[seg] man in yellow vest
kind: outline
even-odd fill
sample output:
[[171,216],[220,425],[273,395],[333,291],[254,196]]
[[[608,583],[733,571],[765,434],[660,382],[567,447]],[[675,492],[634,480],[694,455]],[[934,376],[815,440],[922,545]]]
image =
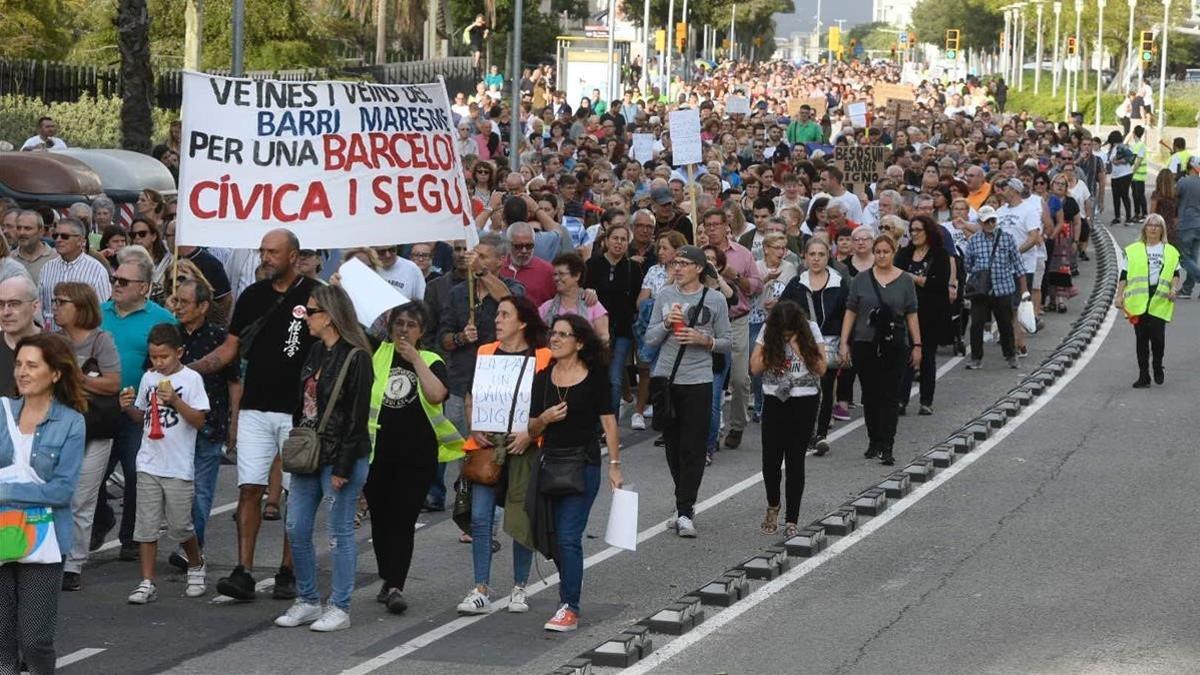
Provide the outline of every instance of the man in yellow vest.
[[1132,387],[1141,389],[1150,387],[1150,360],[1153,351],[1154,382],[1161,385],[1164,381],[1163,360],[1166,324],[1171,321],[1181,281],[1179,269],[1179,251],[1165,240],[1166,233],[1165,222],[1160,215],[1154,214],[1147,217],[1143,225],[1140,238],[1125,248],[1127,268],[1121,272],[1114,305],[1124,311],[1135,330],[1139,376]]
[[1132,132],[1133,137],[1129,145],[1135,157],[1131,186],[1134,211],[1133,222],[1140,222],[1144,220],[1147,214],[1146,181],[1148,175],[1147,148],[1145,141],[1145,130],[1143,126],[1135,125]]

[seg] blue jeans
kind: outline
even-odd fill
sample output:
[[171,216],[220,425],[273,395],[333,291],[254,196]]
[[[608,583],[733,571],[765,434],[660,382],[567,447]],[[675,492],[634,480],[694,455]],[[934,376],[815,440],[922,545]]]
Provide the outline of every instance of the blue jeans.
[[730,371],[729,356],[727,353],[724,360],[724,366],[721,370],[714,372],[712,386],[712,403],[710,419],[710,425],[707,438],[707,450],[711,453],[717,450],[721,422],[721,412],[723,400],[725,383]]
[[[465,399],[460,396],[450,395],[443,404],[443,413],[455,426],[461,435],[465,438],[469,436],[470,430],[465,417]],[[447,490],[445,482],[447,463],[438,463],[434,479],[429,488],[426,501],[434,505],[444,506],[447,495]]]
[[[753,394],[755,413],[761,416],[764,403],[762,385],[763,380],[761,375],[751,375],[751,386]],[[749,325],[749,352],[753,352],[756,342],[757,337],[765,324],[765,322],[761,323],[751,322]]]
[[126,415],[121,415],[118,421],[104,479],[101,483],[97,505],[95,522],[102,523],[111,522],[114,516],[113,508],[107,503],[108,495],[105,485],[119,461],[121,465],[124,479],[123,498],[123,509],[119,531],[119,540],[123,545],[132,544],[136,510],[136,458],[141,445],[143,429],[142,425],[133,421]]
[[1191,228],[1179,231],[1180,248],[1180,265],[1187,271],[1187,278],[1181,288],[1186,293],[1190,293],[1198,280],[1200,280],[1200,265],[1197,261],[1200,256],[1200,228]]
[[611,359],[609,366],[609,375],[612,397],[612,402],[614,413],[619,415],[624,372],[633,346],[633,340],[629,337],[613,337],[611,342],[612,350],[610,355]]
[[193,525],[198,543],[202,549],[204,544],[206,523],[210,515],[216,488],[222,452],[222,443],[207,439],[202,433],[197,435],[195,450],[194,469],[194,497],[192,513]]
[[332,466],[323,466],[316,472],[309,474],[292,474],[287,513],[287,533],[291,544],[298,596],[305,602],[315,604],[320,602],[317,584],[316,556],[313,541],[313,527],[317,510],[327,496],[333,499],[328,516],[328,529],[336,544],[332,557],[333,570],[330,603],[348,612],[355,580],[357,549],[354,526],[354,519],[360,494],[369,472],[368,458],[364,457],[356,462],[348,482],[339,490],[334,490],[331,483]]
[[[490,586],[490,569],[492,553],[493,526],[496,510],[496,489],[491,486],[472,484],[471,537],[475,586]],[[514,539],[513,551],[514,585],[524,585],[528,578],[532,560],[532,552]]]
[[565,604],[578,615],[583,575],[583,560],[582,539],[592,505],[599,489],[601,471],[599,466],[588,464],[584,470],[585,490],[582,494],[559,497],[553,501],[553,514],[559,552],[557,564],[560,575],[560,603]]

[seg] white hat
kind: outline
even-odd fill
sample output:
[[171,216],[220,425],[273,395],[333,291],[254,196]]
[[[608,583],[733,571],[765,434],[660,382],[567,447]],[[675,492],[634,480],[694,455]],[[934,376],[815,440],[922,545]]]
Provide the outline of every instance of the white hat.
[[978,222],[982,223],[991,220],[997,220],[998,216],[996,211],[992,206],[984,205],[978,211]]

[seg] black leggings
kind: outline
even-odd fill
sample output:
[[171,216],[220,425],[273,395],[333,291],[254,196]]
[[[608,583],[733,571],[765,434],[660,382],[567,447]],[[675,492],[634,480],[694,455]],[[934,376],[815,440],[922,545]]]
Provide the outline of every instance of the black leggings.
[[1161,319],[1146,313],[1138,317],[1138,322],[1134,325],[1136,341],[1136,353],[1140,375],[1148,375],[1152,357],[1153,366],[1156,371],[1162,369],[1165,344],[1165,330],[1166,322]]
[[[932,406],[934,398],[936,383],[937,364],[936,360],[937,346],[931,342],[922,342],[921,351],[921,365],[919,369],[919,397],[920,405]],[[898,391],[900,405],[907,405],[913,382],[918,371],[910,367],[905,367],[901,381],[901,385]],[[923,332],[922,336],[933,335],[932,331],[928,333]]]
[[869,440],[869,448],[885,457],[891,457],[898,420],[898,393],[903,370],[908,367],[904,346],[890,348],[878,355],[874,342],[853,342],[852,357],[862,385],[862,404]]
[[1145,180],[1132,180],[1131,185],[1132,199],[1136,218],[1143,218],[1148,214],[1147,201],[1145,191],[1146,185]]
[[0,673],[21,673],[20,663],[24,661],[26,670],[33,675],[55,672],[56,662],[55,639],[58,611],[58,598],[62,581],[63,564],[10,563],[0,566]]
[[839,369],[829,367],[821,380],[821,400],[817,416],[816,439],[827,438],[831,422],[834,394],[834,384],[838,377]]
[[376,462],[371,465],[364,491],[370,512],[373,548],[376,556],[379,575],[387,586],[403,591],[413,556],[416,523],[426,495],[436,475],[436,466],[416,467],[401,464]]
[[805,482],[805,456],[819,406],[820,395],[794,397],[784,401],[771,395],[765,395],[762,422],[762,471],[768,506],[779,507],[780,500],[781,465],[786,465],[786,498],[785,521],[789,523],[797,523],[800,504]]
[[1132,179],[1132,174],[1130,174],[1119,178],[1115,177],[1111,179],[1112,191],[1112,200],[1114,212],[1114,221],[1120,220],[1121,216],[1121,208],[1123,204],[1127,219],[1133,219],[1133,213],[1131,209],[1130,194],[1130,187]]
[[854,383],[856,375],[856,369],[854,365],[841,366],[837,371],[836,381],[837,387],[837,402],[849,405],[853,400],[853,395]]

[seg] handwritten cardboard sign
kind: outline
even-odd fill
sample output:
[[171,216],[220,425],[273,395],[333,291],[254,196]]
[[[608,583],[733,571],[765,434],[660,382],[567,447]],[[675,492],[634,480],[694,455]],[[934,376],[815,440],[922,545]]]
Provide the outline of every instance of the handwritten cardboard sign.
[[[528,429],[532,384],[535,369],[532,357],[509,355],[481,355],[477,357],[472,392],[471,431],[508,433]],[[528,358],[531,362],[526,364],[522,375],[522,363]],[[517,398],[514,409],[514,392]]]

